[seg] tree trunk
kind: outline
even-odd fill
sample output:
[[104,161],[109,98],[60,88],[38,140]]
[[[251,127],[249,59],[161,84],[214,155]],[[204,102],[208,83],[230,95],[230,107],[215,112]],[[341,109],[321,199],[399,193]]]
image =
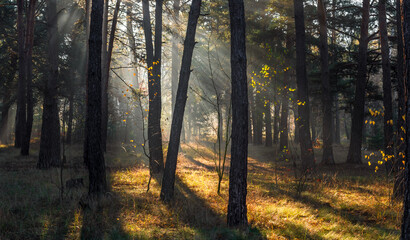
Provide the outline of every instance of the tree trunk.
[[158,173],[162,171],[163,167],[162,136],[160,124],[161,110],[161,94],[160,75],[161,70],[160,67],[161,65],[160,56],[156,56],[157,54],[161,55],[162,23],[162,0],[157,0],[156,10],[155,14],[156,18],[155,31],[156,29],[155,41],[155,56],[152,40],[152,31],[150,21],[149,5],[148,0],[142,0],[143,8],[143,25],[145,37],[146,49],[146,58],[148,69],[148,81],[149,103],[148,128],[149,153],[150,157],[150,171],[153,173]]
[[232,93],[232,133],[231,156],[231,162],[229,179],[229,195],[227,219],[228,226],[232,227],[247,226],[248,222],[247,217],[247,207],[246,203],[247,187],[247,158],[248,152],[247,148],[248,142],[248,108],[247,85],[247,69],[245,35],[245,22],[244,5],[243,0],[229,0],[230,23],[231,31],[231,71]]
[[[405,187],[403,212],[401,231],[401,239],[404,240],[410,239],[410,180],[409,176],[410,172],[410,137],[410,133],[407,128],[406,135],[406,157],[404,177],[404,187]],[[403,1],[402,9],[403,13],[403,33],[405,46],[406,66],[406,79],[410,79],[410,58],[407,57],[410,56],[410,1],[406,0],[407,1]],[[410,99],[407,97],[406,116],[406,125],[409,126],[410,122]],[[410,89],[409,84],[407,86],[407,93]]]
[[341,135],[340,130],[341,132],[340,123],[339,105],[339,103],[338,94],[336,93],[334,97],[335,108],[334,113],[334,119],[335,117],[334,124],[334,143],[336,144],[340,144],[341,142]]
[[306,55],[305,36],[304,13],[303,0],[294,0],[295,27],[296,35],[296,67],[297,89],[298,110],[299,122],[298,120],[299,134],[299,138],[301,153],[302,167],[303,171],[313,170],[315,164],[314,159],[314,155],[309,127],[310,125],[309,120],[309,106],[308,83],[306,72]]
[[326,15],[326,11],[325,6],[323,0],[318,0],[318,15],[320,27],[319,26],[320,38],[320,44],[319,46],[321,62],[321,71],[322,93],[323,117],[323,149],[322,164],[335,164],[333,153],[333,140],[332,117],[332,100],[330,83],[329,74],[329,64],[328,47]]
[[265,125],[266,133],[265,146],[268,147],[272,147],[272,127],[271,110],[271,104],[269,98],[268,100],[265,107]]
[[74,101],[74,89],[71,85],[70,91],[69,102],[69,111],[68,116],[67,131],[66,142],[67,144],[71,144],[72,141],[73,125]]
[[18,0],[17,3],[18,14],[17,18],[18,40],[19,71],[18,80],[17,105],[16,119],[15,130],[15,147],[20,148],[22,144],[22,140],[24,131],[26,124],[26,82],[25,65],[26,67],[25,60],[25,35],[24,12],[24,0]]
[[[392,101],[391,84],[390,67],[388,38],[386,16],[386,0],[379,0],[379,25],[381,48],[382,59],[383,81],[383,95],[384,117],[384,146],[385,154],[389,156],[394,156],[393,139],[393,118]],[[389,173],[393,164],[392,159],[385,163],[388,171]]]
[[86,137],[84,151],[84,159],[88,166],[89,176],[89,195],[99,197],[107,191],[105,164],[104,156],[101,144],[101,113],[102,109],[101,104],[101,69],[102,63],[101,59],[102,47],[102,34],[103,12],[104,0],[92,0],[92,5],[90,25],[89,50],[88,70],[87,89],[87,103],[86,126]]
[[362,15],[361,30],[361,34],[359,43],[358,64],[358,74],[356,80],[356,85],[354,107],[352,114],[351,136],[349,149],[347,159],[347,163],[362,164],[361,153],[363,133],[364,116],[365,104],[365,91],[367,75],[367,57],[368,37],[368,33],[370,0],[363,0]]
[[193,0],[191,6],[189,15],[183,54],[182,58],[182,62],[179,80],[175,106],[173,115],[171,131],[167,157],[160,196],[161,200],[167,202],[173,198],[174,190],[175,176],[180,139],[187,96],[189,79],[191,71],[191,65],[193,52],[195,44],[195,37],[198,19],[200,14],[201,0]]
[[25,47],[25,65],[26,69],[25,71],[26,77],[25,82],[26,80],[26,123],[21,144],[21,155],[25,156],[29,155],[30,142],[33,122],[33,107],[34,109],[32,86],[32,53],[34,37],[35,10],[36,0],[30,0],[27,19]]
[[[178,73],[180,61],[178,48],[179,36],[178,28],[174,28],[172,34],[172,87],[172,107],[171,105],[172,111],[175,105],[175,101],[178,83]],[[174,0],[174,5],[173,3],[174,11],[173,15],[174,23],[174,24],[179,25],[179,23],[180,0]]]
[[253,118],[253,124],[254,128],[253,130],[254,134],[253,144],[256,145],[261,145],[262,143],[262,139],[263,119],[263,100],[260,93],[256,93],[255,98],[255,104]]
[[398,85],[397,89],[398,91],[398,110],[397,131],[396,150],[397,152],[396,157],[396,161],[395,165],[396,173],[393,191],[393,197],[395,198],[403,196],[404,188],[403,170],[399,169],[402,167],[402,163],[405,159],[406,143],[405,139],[406,137],[405,129],[407,129],[405,120],[406,108],[406,95],[405,91],[406,85],[406,80],[404,75],[404,71],[403,64],[405,63],[404,54],[403,32],[402,21],[402,11],[401,0],[396,0],[396,8],[397,42],[397,58],[396,73]]
[[[289,148],[288,143],[288,112],[289,98],[288,91],[289,91],[287,86],[286,85],[283,89],[282,96],[282,104],[280,124],[279,131],[280,129],[280,137],[279,152],[281,152]],[[289,78],[289,73],[287,70],[285,73],[285,83],[288,82]]]
[[47,0],[46,17],[47,15],[48,49],[48,79],[45,90],[44,97],[41,134],[40,144],[39,159],[37,165],[38,168],[43,169],[47,169],[53,166],[58,167],[61,161],[60,152],[60,123],[58,110],[57,87],[59,74],[58,73],[58,40],[57,11],[56,0]]
[[[274,114],[273,131],[273,141],[275,144],[278,143],[279,131],[279,127],[280,115],[279,117],[280,111],[280,104],[277,98],[275,96],[274,98]],[[276,89],[275,91],[277,92]]]
[[117,0],[112,21],[111,29],[108,47],[108,50],[106,54],[106,62],[103,62],[103,67],[104,65],[102,76],[102,143],[103,151],[106,151],[108,123],[108,91],[109,75],[111,63],[113,47],[116,28],[119,10],[120,5],[122,0]]

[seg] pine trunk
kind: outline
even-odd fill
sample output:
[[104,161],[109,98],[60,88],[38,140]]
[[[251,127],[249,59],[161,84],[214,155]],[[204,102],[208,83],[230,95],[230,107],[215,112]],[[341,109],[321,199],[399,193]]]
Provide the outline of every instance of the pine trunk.
[[227,219],[227,224],[232,227],[247,226],[248,222],[247,215],[246,194],[247,196],[247,182],[248,128],[248,117],[247,74],[246,46],[245,41],[245,17],[243,0],[229,0],[230,23],[231,31],[231,69],[232,97],[232,132],[231,155],[231,160],[229,180],[229,195]]
[[201,4],[201,0],[193,0],[191,6],[189,15],[182,59],[182,62],[175,105],[173,115],[170,138],[166,163],[162,183],[160,197],[162,201],[167,202],[173,198],[174,194],[175,175],[177,164],[178,153],[185,109],[187,99],[187,95],[191,70],[191,65],[194,47],[195,47],[195,37],[199,15],[200,15]]
[[304,14],[303,0],[294,0],[295,27],[296,35],[296,68],[297,88],[298,112],[299,122],[298,120],[299,134],[299,140],[301,152],[302,167],[303,171],[310,171],[315,167],[314,156],[310,131],[309,125],[310,127],[309,119],[310,121],[308,86],[308,81],[306,71],[306,56]]
[[362,143],[363,133],[364,117],[365,103],[365,93],[367,74],[367,59],[368,37],[369,14],[370,4],[370,0],[363,0],[362,15],[361,30],[361,34],[359,42],[358,63],[358,71],[356,79],[356,85],[354,107],[352,114],[352,120],[350,140],[350,144],[347,159],[347,163],[360,164],[362,163],[361,154]]
[[57,17],[57,13],[56,0],[47,0],[47,4],[46,13],[47,17],[48,45],[48,79],[45,90],[44,97],[41,134],[40,144],[39,159],[37,165],[38,168],[43,169],[47,169],[52,166],[56,167],[60,165],[61,160],[60,153],[60,123],[58,110],[57,87],[59,74],[58,73],[58,40]]

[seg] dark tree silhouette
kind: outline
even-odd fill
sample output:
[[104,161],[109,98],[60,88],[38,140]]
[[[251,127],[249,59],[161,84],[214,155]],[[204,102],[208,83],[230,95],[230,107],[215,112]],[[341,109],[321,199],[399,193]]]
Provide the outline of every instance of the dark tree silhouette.
[[57,88],[58,78],[58,40],[57,17],[57,13],[56,0],[48,0],[46,12],[47,16],[48,44],[48,80],[45,87],[43,109],[42,123],[40,144],[39,159],[36,167],[46,169],[52,166],[59,166],[61,158],[60,155],[60,124],[58,110]]
[[309,97],[308,92],[308,81],[306,73],[306,56],[304,14],[303,0],[294,0],[295,29],[296,33],[296,71],[297,89],[298,111],[298,115],[299,119],[297,125],[299,129],[299,140],[301,152],[302,167],[304,171],[314,168],[315,163],[314,160],[314,155],[311,138],[310,129]]
[[323,117],[323,152],[322,163],[327,164],[334,164],[333,149],[332,143],[333,144],[332,113],[332,100],[330,84],[329,73],[329,62],[328,45],[327,32],[326,11],[325,6],[323,0],[318,0],[318,12],[320,39],[320,45],[319,45],[321,64],[321,71],[322,93]]
[[247,191],[247,171],[248,139],[248,123],[247,66],[245,36],[245,19],[244,4],[243,0],[229,0],[230,25],[231,31],[231,64],[232,104],[232,130],[231,157],[229,181],[229,197],[227,219],[228,226],[245,226],[248,224],[246,199]]
[[187,97],[189,79],[191,71],[191,65],[193,52],[195,44],[195,37],[198,19],[200,14],[201,4],[202,0],[193,0],[191,6],[189,15],[183,54],[182,59],[181,68],[175,105],[173,115],[171,131],[167,157],[162,183],[162,186],[160,196],[161,200],[166,202],[171,200],[174,194],[175,174],[176,170],[178,153],[179,147],[184,114]]
[[103,0],[92,0],[92,4],[90,25],[89,48],[88,70],[87,87],[87,102],[86,125],[85,132],[86,136],[84,148],[84,159],[87,164],[89,173],[89,195],[98,197],[105,193],[107,189],[106,179],[105,162],[101,142],[101,88],[101,69],[102,32],[103,10]]
[[358,60],[358,70],[356,80],[356,88],[355,93],[354,108],[352,114],[351,136],[349,149],[347,159],[347,163],[353,163],[358,164],[362,163],[361,156],[362,141],[364,120],[365,96],[365,92],[367,73],[367,58],[368,36],[369,18],[370,0],[363,0],[363,5],[361,9],[362,13],[362,16],[359,45]]

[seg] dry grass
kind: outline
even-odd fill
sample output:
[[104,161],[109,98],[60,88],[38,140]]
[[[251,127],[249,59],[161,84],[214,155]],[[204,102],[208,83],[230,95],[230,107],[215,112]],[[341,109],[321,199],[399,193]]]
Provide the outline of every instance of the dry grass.
[[[189,146],[183,145],[184,154],[179,154],[175,200],[168,205],[159,201],[160,177],[153,178],[150,191],[146,192],[149,176],[146,159],[136,149],[124,147],[111,148],[106,156],[112,197],[106,208],[93,211],[81,210],[77,204],[81,194],[87,192],[85,188],[68,193],[64,201],[60,203],[59,194],[58,170],[42,171],[35,169],[37,149],[32,150],[32,157],[25,158],[18,156],[18,150],[11,148],[0,148],[0,239],[398,239],[401,213],[401,204],[390,201],[391,183],[387,181],[382,171],[375,173],[373,168],[366,166],[351,166],[342,164],[331,167],[319,166],[316,175],[308,178],[304,186],[305,191],[300,193],[296,191],[297,182],[294,177],[292,162],[275,162],[275,151],[271,148],[250,146],[249,159],[248,192],[248,215],[250,228],[243,230],[235,230],[227,228],[225,223],[228,197],[228,166],[221,188],[221,195],[217,195],[217,178],[210,149],[203,146]],[[83,177],[87,186],[87,172],[81,166],[81,150],[77,145],[68,149],[68,163],[64,173],[64,178]],[[337,161],[345,155],[346,149],[338,145],[336,152]]]

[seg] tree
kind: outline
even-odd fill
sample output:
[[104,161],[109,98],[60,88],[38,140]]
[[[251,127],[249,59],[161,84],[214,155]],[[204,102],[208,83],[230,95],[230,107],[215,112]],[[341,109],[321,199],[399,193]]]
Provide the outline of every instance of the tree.
[[161,117],[161,72],[162,26],[162,0],[156,0],[155,21],[155,53],[152,41],[152,31],[150,21],[150,17],[149,4],[148,0],[142,0],[143,14],[143,26],[145,38],[146,50],[146,58],[148,73],[149,110],[148,119],[148,136],[149,146],[150,168],[151,173],[158,173],[162,171],[164,167],[162,144],[162,132],[160,123]]
[[406,84],[406,80],[404,74],[404,66],[405,61],[404,56],[403,30],[402,21],[402,11],[401,0],[396,0],[396,17],[397,39],[397,56],[396,73],[398,85],[397,89],[398,91],[398,107],[397,130],[397,143],[396,152],[397,152],[395,161],[394,170],[396,175],[395,178],[393,190],[393,194],[392,194],[394,198],[403,196],[404,187],[403,176],[403,171],[400,169],[402,165],[402,161],[405,160],[406,143],[405,139],[406,135],[405,131],[406,127],[405,117],[406,113],[406,96],[405,92]]
[[43,110],[41,134],[40,144],[39,159],[37,164],[37,168],[46,169],[52,166],[58,166],[60,163],[60,125],[58,109],[57,89],[58,77],[58,40],[57,17],[57,13],[56,0],[48,0],[46,12],[47,16],[48,48],[48,78],[44,94]]
[[[177,28],[173,30],[172,35],[172,88],[172,109],[173,109],[175,105],[175,101],[178,83],[178,79],[179,61],[180,61],[179,56],[178,46],[179,40],[179,33]],[[174,0],[173,8],[174,8],[173,16],[174,24],[177,25],[179,24],[179,22],[180,0]]]
[[[386,155],[390,156],[394,155],[393,140],[393,121],[392,98],[391,82],[390,69],[389,49],[386,16],[386,0],[379,0],[379,25],[381,48],[382,61],[383,79],[383,95],[384,117],[384,150]],[[390,171],[392,164],[390,159],[386,164],[388,171]]]
[[190,9],[189,15],[182,59],[181,68],[174,110],[172,117],[172,124],[170,138],[166,163],[162,183],[160,197],[162,201],[168,202],[173,198],[174,192],[175,177],[180,139],[187,96],[189,79],[191,71],[191,65],[193,52],[195,44],[195,37],[198,19],[200,14],[202,0],[193,0]]
[[[114,45],[114,40],[117,22],[118,16],[121,0],[117,0],[113,16],[109,41],[108,46],[108,50],[106,56],[106,61],[102,63],[104,67],[102,75],[102,132],[102,146],[104,151],[106,151],[107,132],[108,122],[108,91],[109,75],[111,63],[113,47]],[[107,5],[109,1],[107,0]]]
[[323,117],[323,152],[322,163],[327,164],[334,164],[333,150],[332,143],[333,145],[332,115],[332,100],[330,84],[329,73],[328,41],[327,36],[326,13],[325,6],[323,0],[318,0],[318,11],[320,39],[320,44],[319,46],[321,62],[321,71],[322,93]]
[[347,162],[350,163],[358,164],[362,163],[361,156],[362,140],[364,119],[365,99],[365,91],[367,75],[367,58],[368,36],[369,18],[370,0],[363,0],[362,13],[362,18],[360,30],[359,50],[358,55],[358,68],[356,80],[355,85],[355,92],[354,107],[352,115],[351,136],[349,149],[347,158]]
[[[406,140],[407,138],[406,146],[404,178],[404,188],[405,186],[403,213],[401,231],[401,239],[404,240],[410,239],[410,176],[410,156],[409,152],[410,148],[410,134],[407,128],[406,135]],[[410,56],[410,1],[406,0],[407,1],[403,1],[402,9],[403,13],[403,33],[405,48],[405,56]],[[410,122],[409,120],[410,114],[410,99],[407,97],[406,118],[406,126],[409,126]],[[409,79],[410,75],[410,59],[406,57],[406,79]],[[407,91],[410,91],[410,86],[407,84]]]
[[247,182],[248,124],[247,68],[245,34],[245,13],[243,0],[229,0],[230,25],[231,31],[231,65],[232,105],[232,131],[231,158],[229,179],[229,195],[227,219],[228,226],[236,227],[237,226],[247,226],[248,222],[247,217],[247,207],[246,203],[247,187]]
[[89,48],[88,70],[87,87],[87,102],[86,125],[86,136],[84,148],[84,159],[87,164],[89,175],[89,195],[98,197],[107,191],[105,163],[101,141],[101,113],[102,109],[101,104],[101,64],[102,36],[103,8],[103,0],[92,0],[92,4],[90,25]]
[[299,136],[299,140],[301,152],[302,166],[303,171],[305,171],[313,168],[315,164],[314,160],[314,156],[309,125],[310,127],[308,85],[308,81],[306,73],[306,56],[304,14],[303,0],[294,0],[295,29],[296,33],[296,70],[297,90],[298,112],[299,122],[298,120]]

